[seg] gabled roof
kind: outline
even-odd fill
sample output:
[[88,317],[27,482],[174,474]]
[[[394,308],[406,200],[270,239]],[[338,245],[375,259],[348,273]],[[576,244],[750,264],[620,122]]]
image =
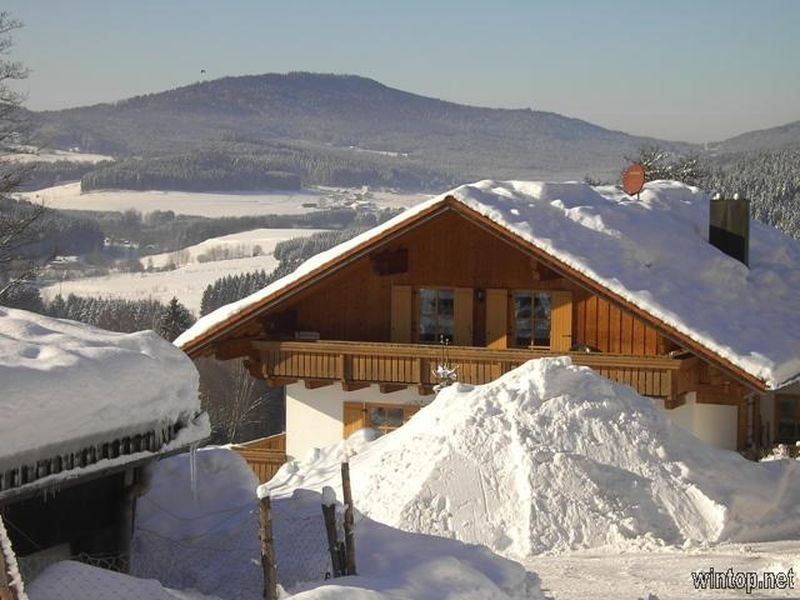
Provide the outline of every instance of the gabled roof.
[[0,308],[0,501],[23,487],[72,478],[90,471],[118,466],[143,459],[150,455],[174,450],[207,437],[209,433],[207,418],[200,414],[197,371],[189,358],[153,332],[126,334],[110,332],[72,321],[51,318],[21,310]]
[[533,253],[548,258],[548,264],[587,287],[618,302],[659,328],[663,333],[722,366],[757,388],[778,389],[800,377],[800,243],[774,229],[754,221],[751,225],[750,269],[707,243],[709,196],[700,190],[679,183],[663,181],[648,183],[637,200],[612,186],[594,187],[579,183],[503,182],[487,180],[457,188],[413,207],[389,221],[306,261],[293,273],[242,300],[223,307],[206,316],[176,340],[177,345],[192,354],[296,290],[374,248],[378,244],[442,210],[454,209]]

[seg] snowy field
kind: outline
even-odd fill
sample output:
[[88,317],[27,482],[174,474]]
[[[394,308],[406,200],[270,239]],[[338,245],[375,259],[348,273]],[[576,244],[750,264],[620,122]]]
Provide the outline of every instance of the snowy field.
[[[206,287],[217,279],[229,275],[236,275],[263,269],[270,273],[279,263],[272,255],[276,244],[281,241],[308,235],[320,230],[304,229],[262,229],[248,232],[215,238],[189,248],[189,255],[195,257],[213,247],[233,245],[260,245],[265,255],[201,263],[192,261],[172,271],[144,273],[114,273],[106,276],[67,280],[44,287],[40,290],[43,298],[49,301],[59,294],[65,297],[70,294],[86,296],[135,300],[153,298],[165,303],[175,296],[197,316],[199,311],[203,293]],[[168,253],[153,256],[154,267],[169,262],[176,253]],[[149,256],[140,259],[146,267]]]
[[318,229],[310,229],[262,228],[209,239],[176,252],[171,252],[147,256],[142,259],[142,264],[147,265],[152,261],[153,267],[160,268],[169,263],[179,265],[199,263],[198,257],[210,254],[225,255],[241,255],[241,257],[252,257],[254,252],[260,248],[262,254],[271,255],[279,242],[298,237],[304,237],[326,230]]
[[[303,207],[303,203],[317,203],[330,194],[331,190],[323,188],[298,191],[210,193],[170,191],[148,191],[102,190],[81,193],[79,182],[74,182],[18,195],[30,201],[42,202],[49,208],[103,211],[120,211],[135,209],[145,214],[158,210],[171,210],[178,214],[188,214],[209,217],[241,216],[271,214],[303,214],[316,209]],[[370,199],[380,207],[407,207],[426,199],[428,195],[384,192],[373,192]]]
[[4,159],[20,162],[47,162],[49,163],[63,161],[72,162],[91,163],[93,164],[104,161],[111,161],[115,159],[111,156],[106,155],[63,150],[44,150],[40,152],[35,152],[35,149],[31,148],[23,153],[7,155]]

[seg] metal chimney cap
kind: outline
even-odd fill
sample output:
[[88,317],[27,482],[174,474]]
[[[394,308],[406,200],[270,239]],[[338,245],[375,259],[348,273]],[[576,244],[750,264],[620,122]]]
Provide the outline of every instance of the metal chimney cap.
[[736,200],[740,200],[740,195],[737,191],[735,194],[734,192],[733,199]]
[[722,198],[722,196],[720,192],[715,192],[712,196],[712,200],[721,200]]

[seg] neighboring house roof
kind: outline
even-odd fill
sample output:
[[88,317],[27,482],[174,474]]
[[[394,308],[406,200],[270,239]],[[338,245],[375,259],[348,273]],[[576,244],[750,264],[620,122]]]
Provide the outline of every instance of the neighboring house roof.
[[191,354],[302,286],[444,208],[452,208],[507,237],[529,251],[550,259],[550,264],[591,289],[623,303],[630,310],[655,324],[664,334],[720,364],[755,387],[768,390],[781,388],[800,377],[800,242],[766,225],[752,221],[750,233],[750,269],[708,243],[709,195],[681,183],[662,181],[648,183],[637,200],[613,186],[593,187],[579,183],[502,182],[488,180],[462,186],[409,209],[389,221],[306,261],[294,272],[242,300],[223,307],[202,318],[174,342]]
[[151,331],[128,334],[110,332],[76,322],[51,318],[25,311],[0,307],[0,493],[0,501],[16,493],[20,488],[63,480],[110,467],[115,467],[178,448],[207,437],[209,433],[207,417],[200,412],[197,371],[186,355]]

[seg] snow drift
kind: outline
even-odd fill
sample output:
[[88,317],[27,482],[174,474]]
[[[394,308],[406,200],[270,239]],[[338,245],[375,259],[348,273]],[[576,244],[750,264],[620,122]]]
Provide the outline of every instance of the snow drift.
[[601,377],[588,368],[573,366],[568,358],[533,360],[486,385],[475,387],[457,384],[444,390],[402,428],[371,443],[363,431],[336,446],[316,451],[302,463],[288,463],[268,485],[274,497],[288,496],[300,488],[319,490],[324,485],[338,485],[338,464],[344,452],[353,453],[351,468],[356,508],[367,517],[404,530],[453,537],[463,541],[483,544],[506,556],[524,558],[536,554],[602,546],[629,549],[731,540],[750,541],[796,537],[800,532],[800,465],[795,461],[777,461],[775,468],[747,461],[738,454],[708,446],[672,422],[651,400],[638,395],[634,390]]
[[180,442],[187,443],[208,436],[208,422],[202,419],[192,422],[200,409],[198,394],[198,374],[189,358],[152,331],[129,334],[110,332],[72,321],[50,318],[25,311],[0,307],[0,441],[0,470],[14,466],[16,458],[24,454],[27,463],[76,447],[83,447],[112,438],[141,433],[164,424],[184,423],[190,425]]

